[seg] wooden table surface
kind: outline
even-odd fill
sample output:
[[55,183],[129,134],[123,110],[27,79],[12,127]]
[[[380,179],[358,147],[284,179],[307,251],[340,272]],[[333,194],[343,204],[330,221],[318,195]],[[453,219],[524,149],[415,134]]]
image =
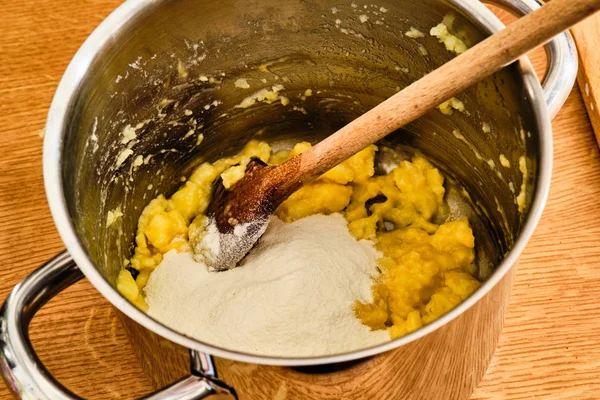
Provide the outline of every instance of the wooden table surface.
[[[554,121],[555,161],[549,201],[539,226],[521,259],[509,313],[499,347],[487,373],[472,399],[598,399],[600,394],[600,160],[597,147],[579,90],[575,88],[563,109]],[[40,132],[44,125],[48,108],[58,82],[70,59],[90,32],[119,4],[120,0],[43,1],[5,0],[0,3],[0,276],[0,298],[4,299],[12,288],[40,264],[63,249],[50,215],[43,188]],[[48,304],[33,321],[31,335],[34,346],[51,372],[68,387],[83,397],[100,399],[137,397],[151,390],[110,305],[87,281],[83,280],[67,290]],[[544,55],[539,51],[531,57],[538,68],[544,63]],[[8,390],[0,382],[0,398],[9,398]]]

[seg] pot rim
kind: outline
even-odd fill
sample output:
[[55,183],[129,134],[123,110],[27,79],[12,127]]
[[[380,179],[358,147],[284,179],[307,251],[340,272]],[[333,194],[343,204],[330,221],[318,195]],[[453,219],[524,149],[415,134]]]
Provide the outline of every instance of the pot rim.
[[[67,126],[71,105],[78,87],[99,49],[112,40],[114,33],[120,30],[132,17],[156,4],[158,0],[137,0],[125,2],[109,15],[89,36],[72,59],[58,86],[48,114],[43,150],[43,169],[45,189],[52,216],[59,233],[67,249],[83,273],[96,289],[114,306],[130,318],[146,328],[171,341],[192,349],[220,357],[243,362],[284,366],[303,366],[344,362],[371,356],[394,349],[418,339],[436,330],[458,317],[482,298],[498,283],[515,264],[537,226],[548,196],[552,167],[552,144],[551,123],[541,86],[529,59],[525,56],[517,61],[540,134],[538,176],[530,209],[523,226],[513,246],[493,274],[475,293],[449,312],[433,322],[403,337],[372,347],[347,353],[323,356],[296,358],[253,355],[225,349],[198,341],[167,327],[136,307],[122,296],[95,267],[82,247],[68,213],[64,194],[61,168],[63,136]],[[452,0],[451,4],[478,20],[490,34],[506,27],[483,3],[466,0]]]

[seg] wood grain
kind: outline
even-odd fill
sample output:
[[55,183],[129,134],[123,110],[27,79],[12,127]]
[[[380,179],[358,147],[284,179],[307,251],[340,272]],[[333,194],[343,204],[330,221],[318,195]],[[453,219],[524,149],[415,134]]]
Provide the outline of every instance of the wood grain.
[[596,14],[571,29],[572,34],[576,42],[579,52],[579,65],[578,82],[580,86],[587,111],[599,145],[600,143],[600,54],[598,50],[600,43],[600,15]]
[[[549,201],[539,226],[521,259],[500,345],[486,375],[473,395],[473,400],[496,399],[597,399],[600,392],[600,308],[597,300],[600,294],[600,247],[597,242],[600,234],[600,159],[580,91],[576,88],[554,122],[555,155],[554,174]],[[75,5],[69,0],[46,1],[3,1],[0,6],[0,190],[0,297],[4,298],[13,287],[38,265],[63,248],[49,213],[43,189],[41,163],[41,140],[38,133],[42,128],[54,90],[68,62],[85,38],[101,20],[121,2],[116,0],[82,0]],[[58,378],[82,397],[101,399],[138,397],[151,390],[150,381],[146,379],[113,309],[87,281],[82,281],[63,293],[46,306],[33,321],[32,340],[43,361]],[[543,53],[538,52],[532,60],[539,68],[544,62]],[[10,398],[6,389],[0,382],[0,399]]]

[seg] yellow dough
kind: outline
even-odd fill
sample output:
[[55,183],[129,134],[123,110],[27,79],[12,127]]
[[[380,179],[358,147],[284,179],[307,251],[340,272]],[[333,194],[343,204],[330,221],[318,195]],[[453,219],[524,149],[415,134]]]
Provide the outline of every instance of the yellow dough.
[[[353,308],[357,317],[372,329],[389,329],[391,338],[400,337],[438,318],[453,308],[475,291],[481,285],[474,277],[476,270],[474,263],[474,237],[467,218],[436,225],[433,221],[444,207],[444,178],[435,166],[419,155],[403,162],[386,175],[375,176],[374,162],[377,146],[371,145],[296,192],[280,205],[275,214],[283,221],[290,222],[314,214],[342,213],[348,222],[349,231],[358,239],[374,240],[382,255],[378,262],[381,274],[373,284],[373,303],[365,304],[357,301]],[[142,292],[151,271],[161,262],[163,254],[170,250],[189,251],[188,239],[194,235],[197,226],[202,226],[203,215],[211,198],[212,183],[220,174],[226,187],[230,187],[243,177],[246,165],[253,156],[271,164],[279,164],[311,147],[307,142],[297,143],[292,150],[273,152],[267,143],[252,140],[238,155],[211,163],[204,163],[197,167],[185,184],[168,199],[160,196],[151,201],[142,212],[138,222],[135,252],[130,261],[131,267],[139,272],[135,280],[125,267],[118,276],[117,288],[127,298],[142,309],[146,309]]]

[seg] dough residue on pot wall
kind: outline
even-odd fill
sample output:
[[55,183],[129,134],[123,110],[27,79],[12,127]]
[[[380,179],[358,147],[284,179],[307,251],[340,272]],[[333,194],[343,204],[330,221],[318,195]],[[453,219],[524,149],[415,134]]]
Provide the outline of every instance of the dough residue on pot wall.
[[522,182],[519,193],[516,199],[516,203],[518,207],[519,212],[523,212],[525,208],[526,195],[527,175],[528,173],[526,159],[524,155],[519,158],[519,169],[522,174]]
[[499,157],[501,165],[505,167],[506,168],[510,168],[510,162],[507,157],[503,154],[500,154]]
[[250,107],[254,105],[258,102],[263,102],[267,104],[270,104],[276,101],[280,101],[283,106],[289,105],[289,100],[286,96],[282,96],[278,93],[286,88],[282,85],[278,84],[273,86],[270,88],[264,88],[243,99],[240,104],[239,104],[234,107],[239,108],[246,108]]
[[123,214],[120,208],[120,207],[108,212],[107,213],[106,227],[108,228],[109,227],[121,217],[123,216]]
[[450,33],[449,28],[449,21],[453,20],[449,18],[445,18],[443,22],[434,27],[430,31],[430,35],[436,37],[440,43],[444,44],[445,48],[449,51],[456,53],[457,55],[461,54],[467,50],[466,44],[460,39],[456,36]]
[[235,81],[235,87],[245,89],[251,88],[247,81],[246,79],[241,78]]
[[425,34],[417,29],[413,27],[410,27],[409,31],[405,32],[405,36],[409,37],[410,38],[421,38],[425,37]]
[[442,103],[437,107],[443,114],[447,115],[451,115],[453,114],[453,110],[456,110],[460,112],[465,112],[465,106],[463,102],[453,97],[448,100]]

